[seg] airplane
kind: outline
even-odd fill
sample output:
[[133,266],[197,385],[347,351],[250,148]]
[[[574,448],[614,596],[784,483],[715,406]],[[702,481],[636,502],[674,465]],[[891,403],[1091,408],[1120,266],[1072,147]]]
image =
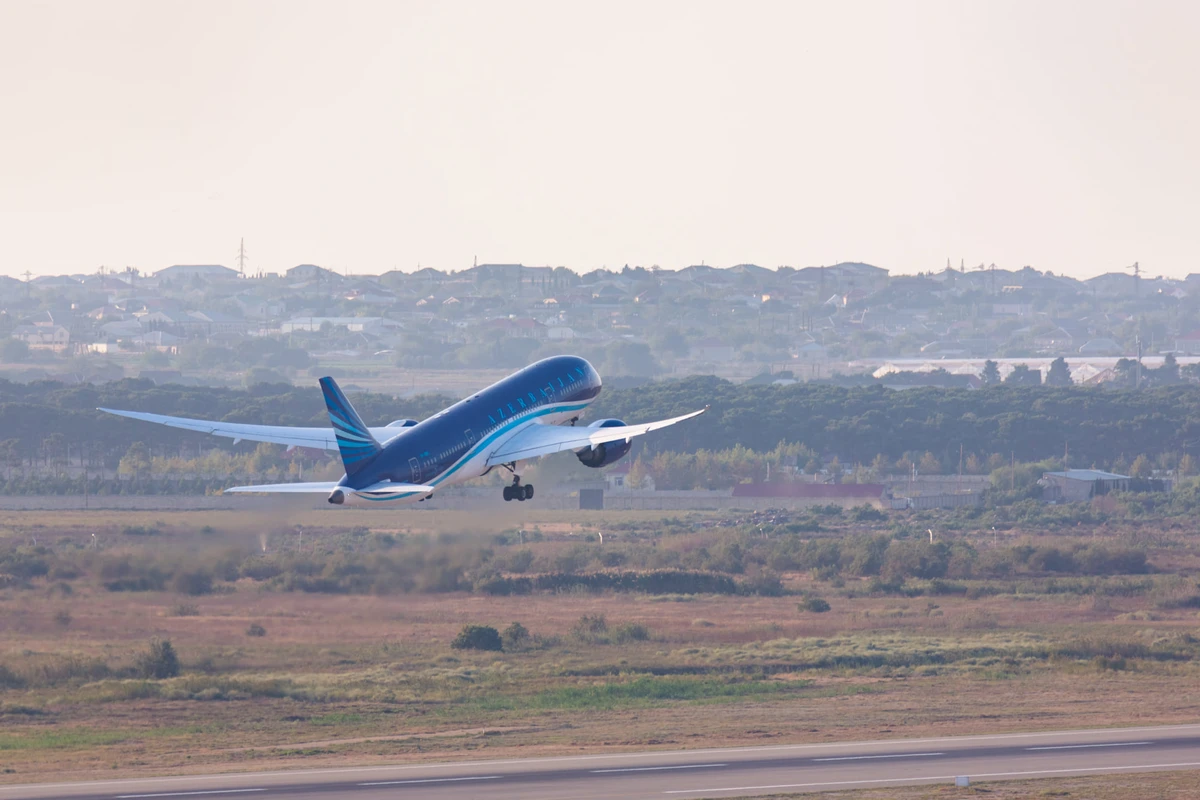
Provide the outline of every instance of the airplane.
[[372,501],[423,501],[432,497],[435,490],[481,476],[498,467],[509,471],[513,481],[502,490],[504,501],[533,499],[534,485],[521,482],[520,474],[525,463],[544,455],[571,450],[586,467],[599,468],[614,463],[629,452],[632,438],[701,415],[707,408],[669,419],[630,426],[617,419],[600,419],[584,427],[575,426],[581,415],[602,389],[601,377],[586,359],[563,354],[538,361],[420,422],[410,419],[396,420],[383,427],[368,428],[331,376],[318,379],[332,426],[328,428],[269,426],[183,418],[149,413],[101,408],[106,413],[234,439],[339,451],[346,472],[339,481],[237,486],[224,490],[233,493],[324,493],[331,504],[342,505],[349,496]]

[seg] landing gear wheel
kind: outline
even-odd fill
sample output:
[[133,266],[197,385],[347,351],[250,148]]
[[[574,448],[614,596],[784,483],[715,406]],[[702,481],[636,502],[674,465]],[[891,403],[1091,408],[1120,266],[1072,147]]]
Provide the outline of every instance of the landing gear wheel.
[[[528,484],[524,485],[520,484],[520,478],[514,471],[513,479],[511,484],[503,488],[503,496],[506,501],[516,500],[521,501],[532,499],[534,495],[534,491],[533,486]],[[503,465],[511,471],[516,465]]]

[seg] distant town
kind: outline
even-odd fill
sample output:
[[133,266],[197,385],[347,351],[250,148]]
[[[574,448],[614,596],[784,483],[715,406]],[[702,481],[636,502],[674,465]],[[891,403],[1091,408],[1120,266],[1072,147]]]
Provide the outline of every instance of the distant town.
[[0,277],[0,376],[22,382],[49,379],[85,384],[140,377],[156,383],[228,386],[308,381],[318,374],[333,374],[358,387],[394,393],[429,391],[457,394],[546,355],[572,351],[591,359],[606,378],[712,374],[736,380],[879,380],[898,385],[977,385],[990,379],[1038,383],[1051,379],[1051,363],[1062,358],[1073,383],[1131,382],[1157,374],[1159,379],[1197,380],[1200,373],[1200,273],[1181,280],[1147,276],[1138,265],[1080,280],[1037,270],[952,266],[918,275],[889,275],[889,270],[861,262],[799,268],[693,265],[678,270],[636,267],[578,273],[565,267],[481,263],[458,271],[423,270],[352,276],[307,263],[276,273],[217,265],[174,265],[153,271],[101,269],[87,275]]

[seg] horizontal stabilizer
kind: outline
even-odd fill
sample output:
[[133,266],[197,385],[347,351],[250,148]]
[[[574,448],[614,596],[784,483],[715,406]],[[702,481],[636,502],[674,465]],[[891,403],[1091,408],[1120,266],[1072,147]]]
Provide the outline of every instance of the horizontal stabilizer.
[[431,494],[436,488],[432,486],[383,481],[361,489],[352,490],[354,494],[365,495],[389,495],[395,493],[412,493]]
[[248,493],[252,492],[265,493],[319,493],[328,494],[338,487],[337,482],[331,481],[327,482],[306,482],[234,487],[223,490],[228,493]]
[[349,494],[372,495],[389,495],[395,493],[414,493],[429,494],[433,492],[435,487],[431,486],[384,481],[359,489],[354,489],[331,481],[329,482],[310,482],[244,486],[232,487],[223,491],[231,493],[307,493],[330,494],[337,488]]

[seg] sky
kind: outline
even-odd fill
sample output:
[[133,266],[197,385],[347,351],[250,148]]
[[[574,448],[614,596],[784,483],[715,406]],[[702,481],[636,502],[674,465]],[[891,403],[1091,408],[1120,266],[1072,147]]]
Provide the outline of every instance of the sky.
[[94,272],[99,267],[153,271],[174,263],[232,263],[244,236],[249,271],[277,272],[303,262],[359,274],[430,267],[451,271],[489,262],[596,267],[760,264],[806,266],[865,260],[900,274],[992,263],[1086,277],[1140,263],[1145,276],[1200,273],[1200,2],[1155,0],[847,1],[456,2],[249,0],[2,1],[0,15],[0,275]]

